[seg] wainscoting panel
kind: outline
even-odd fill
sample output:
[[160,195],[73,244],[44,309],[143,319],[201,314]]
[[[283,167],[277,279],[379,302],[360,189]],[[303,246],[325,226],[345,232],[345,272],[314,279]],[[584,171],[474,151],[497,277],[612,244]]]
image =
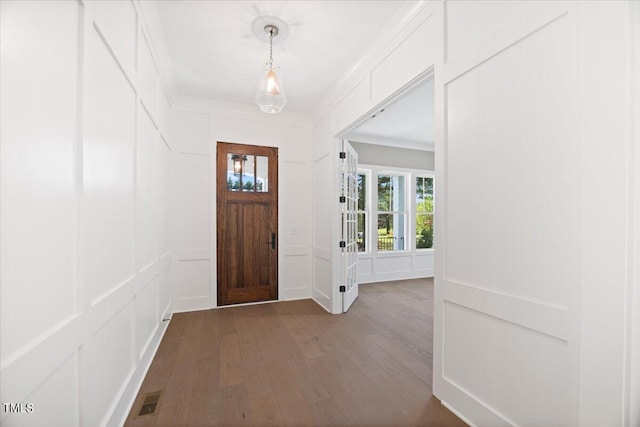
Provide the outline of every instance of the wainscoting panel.
[[83,270],[92,275],[87,283],[87,297],[93,301],[111,292],[135,274],[134,257],[135,190],[136,116],[136,95],[127,78],[113,57],[111,51],[95,26],[91,25],[86,31],[85,48],[84,113],[82,155],[83,164],[81,211],[82,217],[80,235]]
[[137,150],[136,157],[137,171],[136,184],[136,263],[138,269],[142,269],[158,259],[158,250],[159,246],[158,239],[159,231],[158,223],[159,217],[157,212],[166,210],[166,204],[163,210],[159,210],[159,168],[160,164],[159,153],[161,141],[151,119],[144,108],[139,104],[138,111]]
[[137,347],[136,360],[139,360],[146,351],[153,337],[158,326],[158,319],[160,316],[158,309],[158,286],[159,282],[157,274],[153,279],[146,284],[137,294],[135,300],[135,312],[136,322],[135,326]]
[[[77,2],[45,2],[0,3],[2,22],[0,29],[3,42],[0,78],[2,105],[0,112],[2,139],[0,158],[1,279],[0,322],[2,341],[0,348],[2,370],[39,343],[62,323],[75,315],[78,309],[78,286],[75,269],[77,204],[74,172],[77,146],[76,131],[78,126],[76,93],[78,74],[78,27],[81,11]],[[5,388],[5,375],[2,375],[2,402],[9,402],[13,391]],[[55,33],[56,37],[42,37],[40,32]],[[13,48],[4,45],[5,40],[15,40]]]
[[[168,226],[169,211],[168,160],[171,145],[165,133],[169,124],[150,117],[141,97],[137,69],[137,38],[145,24],[138,2],[126,1],[95,1],[1,2],[2,59],[0,63],[2,142],[1,163],[1,310],[0,396],[3,403],[21,405],[22,412],[0,410],[0,424],[8,426],[121,426],[167,325],[160,318],[171,314],[172,304],[168,280],[172,259]],[[163,85],[156,84],[152,91],[146,90],[145,98],[160,100],[166,111],[168,102]],[[158,68],[144,78],[160,82]],[[161,139],[158,128],[165,132]]]
[[[541,27],[534,33],[447,84],[448,119],[447,158],[447,252],[444,276],[447,281],[466,283],[495,290],[504,290],[521,297],[565,307],[579,280],[579,255],[578,192],[569,190],[577,187],[579,180],[578,139],[574,133],[575,117],[571,99],[576,90],[571,64],[575,57],[569,18],[565,15]],[[488,95],[494,100],[490,108],[484,105]],[[494,209],[507,200],[509,209]],[[482,109],[482,116],[472,113]],[[549,93],[538,91],[543,86]]]
[[[130,302],[117,313],[90,338],[85,346],[81,350],[81,381],[82,416],[81,425],[103,425],[107,423],[112,413],[112,409],[120,399],[123,391],[129,381],[134,369],[133,330],[134,332],[133,317],[134,303]],[[109,360],[105,360],[104,354],[110,354]]]
[[[574,388],[567,380],[567,373],[572,369],[566,341],[469,308],[447,301],[444,306],[443,356],[446,361],[443,367],[443,379],[485,405],[510,424],[526,426],[570,425],[572,414],[566,410],[565,402],[570,401]],[[469,356],[478,361],[478,364],[468,363]],[[532,405],[539,409],[534,411],[530,409]],[[499,352],[495,351],[496,347],[500,348]]]

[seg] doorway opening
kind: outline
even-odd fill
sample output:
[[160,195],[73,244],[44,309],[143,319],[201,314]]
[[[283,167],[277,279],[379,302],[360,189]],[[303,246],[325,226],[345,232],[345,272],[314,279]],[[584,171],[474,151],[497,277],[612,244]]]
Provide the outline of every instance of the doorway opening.
[[401,91],[351,127],[342,137],[350,143],[357,153],[358,163],[358,283],[368,283],[434,277],[435,177],[435,143],[434,78],[431,72],[426,74],[409,88]]

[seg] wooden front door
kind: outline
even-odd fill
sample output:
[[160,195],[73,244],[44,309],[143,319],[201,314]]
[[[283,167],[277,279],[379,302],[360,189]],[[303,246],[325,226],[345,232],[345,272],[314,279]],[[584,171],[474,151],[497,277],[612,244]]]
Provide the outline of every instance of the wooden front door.
[[217,278],[218,306],[233,304],[273,300],[278,299],[277,274],[278,258],[277,254],[278,218],[278,148],[218,142],[217,147]]

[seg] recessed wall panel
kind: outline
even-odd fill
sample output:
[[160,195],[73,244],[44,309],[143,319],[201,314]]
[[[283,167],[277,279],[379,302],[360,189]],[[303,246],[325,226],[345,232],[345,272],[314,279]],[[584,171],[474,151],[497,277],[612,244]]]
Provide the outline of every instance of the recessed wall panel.
[[408,272],[412,270],[411,265],[411,255],[399,255],[401,256],[385,257],[377,257],[375,265],[375,273],[395,273]]
[[170,129],[170,103],[160,79],[158,79],[159,83],[157,87],[158,111],[158,116],[157,123],[163,136],[167,139],[171,138]]
[[[0,280],[3,286],[0,301],[0,319],[2,342],[0,353],[2,362],[54,326],[75,313],[77,306],[77,288],[74,269],[76,204],[75,199],[75,160],[77,120],[78,3],[62,1],[40,2],[4,2],[0,3],[2,51],[0,66],[0,132],[2,143],[0,147],[0,229]],[[51,38],[40,37],[43,32],[57,34]]]
[[40,426],[57,427],[71,427],[80,425],[79,402],[77,398],[79,389],[78,360],[76,352],[49,376],[44,381],[34,392],[24,399],[24,403],[31,403],[34,411],[27,413],[10,414],[2,421],[2,425],[8,427],[12,426],[19,427],[36,427]]
[[373,272],[373,259],[371,258],[359,258],[358,261],[358,275],[361,276],[368,276],[372,274]]
[[147,113],[139,105],[138,110],[136,170],[136,260],[138,271],[158,259],[159,213],[161,207],[158,202],[160,190],[159,185],[159,152],[161,148],[159,135]]
[[151,281],[142,288],[135,298],[136,328],[136,338],[138,355],[141,357],[146,348],[149,341],[155,331],[159,321],[158,306],[158,286],[159,282],[158,277],[154,277]]
[[413,269],[418,270],[433,270],[434,266],[434,253],[426,253],[424,254],[418,254],[413,256]]
[[[558,339],[453,303],[444,302],[443,357],[444,363],[443,378],[474,398],[480,398],[483,404],[500,414],[513,425],[534,426],[571,425],[573,415],[567,406],[574,387],[569,382],[571,367],[567,343]],[[477,363],[470,363],[471,354]],[[533,412],[532,407],[538,408]]]
[[281,147],[283,138],[283,126],[278,124],[271,123],[239,118],[215,116],[214,121],[215,140],[223,142],[231,142],[264,146]]
[[392,52],[379,63],[371,72],[371,93],[372,105],[376,105],[391,95],[400,88],[428,69],[439,60],[438,56],[441,40],[439,36],[441,29],[441,24],[436,17],[432,15],[423,22]]
[[[314,256],[313,261],[314,283],[313,282],[314,291],[319,292],[322,297],[326,298],[330,301],[331,296],[332,274],[331,265],[330,261]],[[326,307],[324,308],[330,309],[330,307]]]
[[294,209],[279,209],[279,231],[281,238],[282,244],[301,245],[309,245],[311,240],[311,229],[310,224],[312,197],[311,192],[311,171],[308,163],[295,163],[284,161],[280,161],[279,198],[279,205],[285,207],[297,207]]
[[87,3],[87,5],[94,14],[95,21],[100,30],[107,40],[110,47],[114,52],[123,68],[132,76],[135,72],[136,33],[137,31],[137,14],[135,8],[130,0],[113,1],[109,0],[94,0]]
[[158,75],[155,63],[145,36],[141,29],[139,36],[138,53],[138,76],[137,74],[138,90],[142,104],[143,103],[153,119],[157,122],[159,118],[158,113]]
[[[292,256],[281,256],[281,265],[279,281],[279,293],[281,299],[286,299],[288,296],[293,298],[308,297],[311,295],[311,263],[309,255],[294,255]],[[296,291],[294,293],[290,292],[292,290]]]
[[180,151],[194,153],[209,153],[210,129],[209,118],[209,114],[195,113],[187,111],[174,110],[172,115],[171,128],[171,141],[176,147],[176,151]]
[[134,366],[133,331],[133,301],[130,301],[93,335],[82,349],[82,385],[83,407],[81,425],[90,426],[102,425],[111,416],[110,409],[113,403],[119,399],[124,386],[128,380]]
[[334,121],[332,131],[333,134],[340,132],[357,120],[360,116],[371,108],[371,81],[368,75],[356,84],[340,102],[336,105],[332,116]]
[[307,163],[311,161],[312,132],[310,127],[294,126],[285,125],[283,128],[284,135],[279,154],[280,161],[302,162]]
[[313,160],[315,161],[331,152],[331,144],[334,142],[331,134],[331,126],[332,114],[330,113],[323,117],[321,121],[314,127],[313,134]]
[[330,186],[333,181],[331,175],[334,168],[329,155],[314,162],[314,197],[313,228],[314,232],[313,237],[313,246],[327,250],[331,250],[332,235],[333,234],[331,217],[328,213],[326,203],[331,200],[331,196],[334,192]]
[[158,308],[158,313],[161,315],[165,314],[165,310],[166,310],[169,304],[171,296],[170,291],[170,282],[169,282],[171,263],[164,268],[160,270],[158,277],[158,291],[159,295],[158,299],[159,303]]
[[158,208],[157,212],[158,228],[158,245],[159,257],[170,251],[170,233],[169,229],[170,195],[169,166],[169,160],[170,152],[169,148],[162,138],[158,138],[159,154],[158,165],[159,169],[158,178],[159,182],[158,187]]
[[498,51],[547,23],[564,12],[571,6],[575,6],[575,2],[551,1],[489,1],[457,0],[446,2],[446,28],[445,47],[447,63],[457,70],[463,70],[474,65],[479,61]]
[[105,45],[97,33],[89,28],[85,46],[85,64],[86,72],[84,88],[83,181],[81,213],[82,217],[81,246],[83,270],[88,297],[94,299],[113,289],[134,274],[134,236],[135,206],[134,202],[135,184],[135,94]]
[[177,262],[174,267],[176,271],[174,287],[178,300],[180,297],[189,298],[206,297],[210,296],[209,274],[210,268],[210,262],[207,258],[206,260],[187,260]]
[[188,250],[208,248],[210,239],[209,230],[209,217],[210,197],[216,197],[209,193],[210,184],[209,179],[210,159],[207,155],[179,154],[176,158],[175,190],[173,194],[174,207],[176,214],[176,246],[178,250]]
[[545,303],[566,307],[573,288],[579,285],[579,199],[579,147],[572,110],[575,87],[572,69],[572,43],[566,18],[560,18],[447,85],[447,185],[445,279],[490,289]]

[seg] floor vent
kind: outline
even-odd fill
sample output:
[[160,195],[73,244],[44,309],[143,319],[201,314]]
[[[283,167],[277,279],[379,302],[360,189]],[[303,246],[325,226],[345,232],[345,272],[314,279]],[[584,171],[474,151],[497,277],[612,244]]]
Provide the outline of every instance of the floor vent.
[[144,400],[141,406],[137,416],[141,416],[154,414],[158,406],[162,391],[156,391],[158,392],[147,393],[144,398]]

